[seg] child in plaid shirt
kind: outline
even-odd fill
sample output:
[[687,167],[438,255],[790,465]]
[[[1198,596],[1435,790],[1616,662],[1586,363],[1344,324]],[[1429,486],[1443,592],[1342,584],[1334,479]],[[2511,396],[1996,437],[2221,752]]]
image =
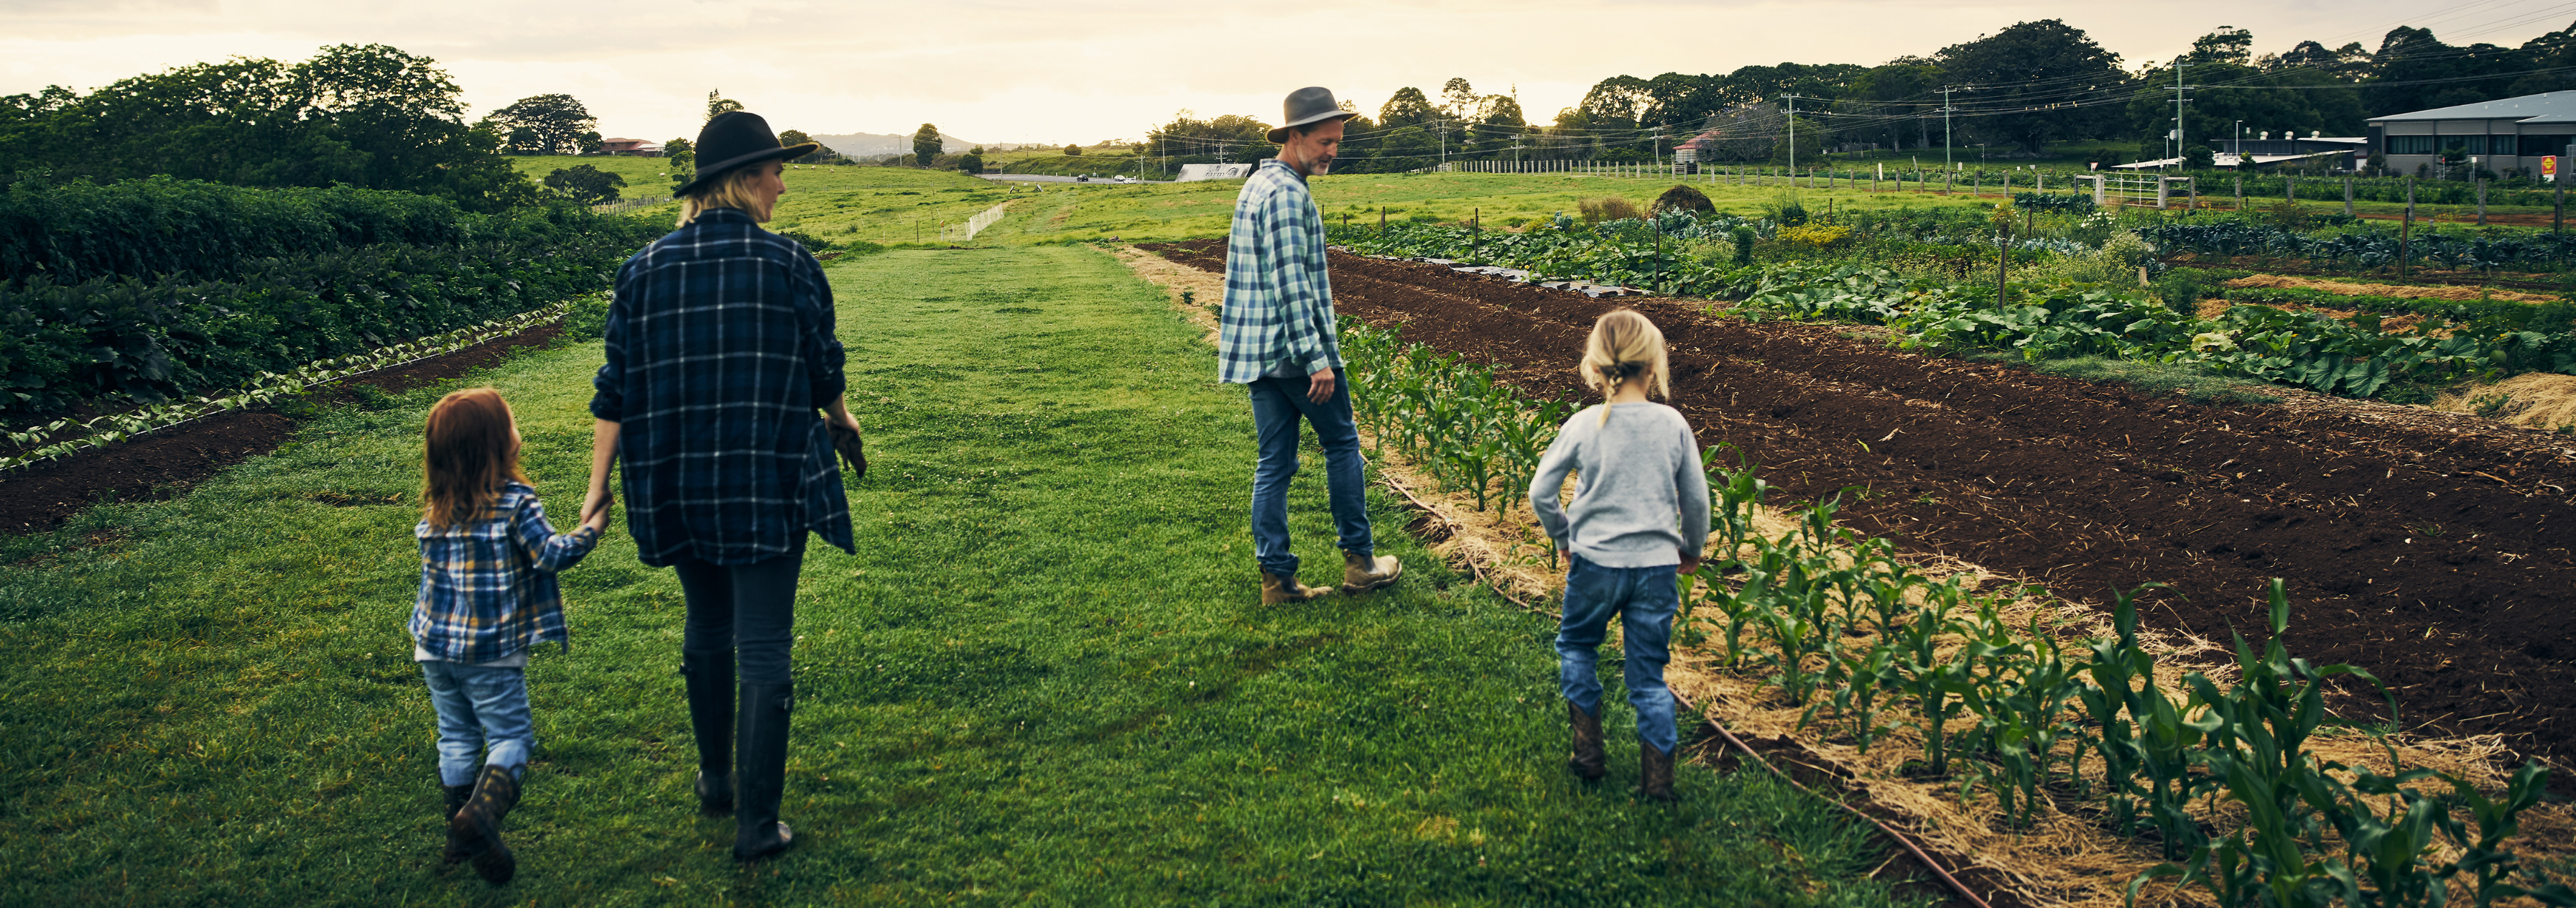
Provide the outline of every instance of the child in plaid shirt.
[[521,440],[507,402],[492,388],[452,392],[436,404],[427,418],[423,520],[415,527],[422,557],[422,586],[408,627],[439,718],[439,770],[448,820],[447,861],[472,860],[477,873],[496,886],[515,875],[515,859],[499,836],[502,819],[515,804],[534,736],[524,673],[529,649],[544,642],[569,646],[555,574],[575,564],[595,546],[611,510],[603,505],[570,534],[555,534],[531,485],[518,468]]

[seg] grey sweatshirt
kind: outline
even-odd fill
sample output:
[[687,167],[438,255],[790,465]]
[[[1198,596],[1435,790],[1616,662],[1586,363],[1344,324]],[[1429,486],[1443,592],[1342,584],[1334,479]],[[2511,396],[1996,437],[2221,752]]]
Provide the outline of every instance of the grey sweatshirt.
[[[1605,425],[1598,405],[1580,411],[1568,420],[1543,458],[1528,493],[1535,513],[1556,546],[1603,567],[1636,568],[1679,564],[1681,550],[1698,552],[1705,546],[1710,524],[1710,499],[1696,442],[1685,419],[1672,407],[1650,402],[1612,406]],[[1576,494],[1570,505],[1559,507],[1559,493],[1569,470],[1580,473]]]

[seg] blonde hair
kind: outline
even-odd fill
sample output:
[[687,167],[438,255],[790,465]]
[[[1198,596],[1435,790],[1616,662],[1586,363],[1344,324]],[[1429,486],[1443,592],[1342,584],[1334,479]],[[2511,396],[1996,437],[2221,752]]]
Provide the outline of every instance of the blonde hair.
[[704,211],[717,208],[729,208],[741,210],[757,221],[765,222],[771,218],[771,207],[762,205],[749,185],[764,174],[766,161],[733,170],[721,175],[710,183],[683,197],[677,226],[686,226]]
[[[1602,315],[1586,342],[1581,371],[1588,386],[1604,391],[1605,398],[1617,395],[1625,381],[1650,379],[1652,394],[1670,398],[1668,359],[1665,342],[1660,330],[1643,315],[1631,309],[1619,309]],[[1599,418],[1605,426],[1611,405],[1605,400]]]
[[529,483],[518,464],[518,446],[513,436],[513,416],[507,403],[495,389],[484,387],[460,390],[444,396],[429,412],[426,428],[423,495],[424,517],[433,528],[443,529],[480,518],[492,506],[505,482]]

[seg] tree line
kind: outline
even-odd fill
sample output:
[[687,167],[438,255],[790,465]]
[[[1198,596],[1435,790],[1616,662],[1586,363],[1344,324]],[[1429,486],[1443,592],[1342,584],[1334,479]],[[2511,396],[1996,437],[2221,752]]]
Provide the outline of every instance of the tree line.
[[[2428,29],[2402,26],[2386,32],[2375,49],[2354,41],[2332,49],[2313,39],[2257,56],[2251,31],[2220,25],[2178,58],[2125,68],[2119,55],[2060,19],[2022,22],[1922,56],[1906,55],[1879,65],[1785,63],[1742,67],[1725,74],[1616,75],[1602,80],[1547,125],[1529,123],[1514,94],[1481,94],[1465,78],[1450,78],[1435,96],[1411,86],[1399,90],[1374,112],[1349,120],[1339,170],[1405,170],[1446,159],[1575,158],[1617,162],[1666,158],[1674,144],[1707,135],[1702,159],[1753,163],[1785,160],[1793,124],[1800,159],[1831,150],[1977,148],[1996,158],[2037,157],[2054,141],[2134,142],[2142,158],[2172,155],[2177,68],[2186,86],[2182,117],[2186,154],[2234,131],[2360,136],[2369,117],[2576,88],[2576,24],[2509,48],[2489,43],[2447,44]],[[1180,162],[1251,161],[1275,153],[1256,118],[1230,115],[1204,119],[1186,110],[1152,132],[1140,153]]]

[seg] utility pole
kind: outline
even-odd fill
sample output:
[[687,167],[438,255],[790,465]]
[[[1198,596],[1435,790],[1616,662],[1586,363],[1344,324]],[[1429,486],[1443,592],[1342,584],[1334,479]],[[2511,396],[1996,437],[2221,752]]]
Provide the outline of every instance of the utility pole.
[[2183,108],[2185,87],[2182,80],[2186,57],[2177,57],[2175,63],[2175,75],[2176,107],[2174,137],[2175,142],[2174,151],[2177,162],[2177,170],[2181,169],[2181,165],[2187,158],[2184,144],[2185,140]]
[[1954,109],[1950,96],[1955,89],[1951,86],[1945,85],[1942,90],[1944,97],[1944,105],[1943,109],[1945,130],[1944,135],[1944,165],[1946,169],[1954,167],[1951,158],[1952,134],[1952,113]]
[[1795,101],[1798,96],[1793,93],[1786,95],[1788,116],[1787,134],[1789,142],[1788,157],[1788,164],[1791,171],[1795,171]]

